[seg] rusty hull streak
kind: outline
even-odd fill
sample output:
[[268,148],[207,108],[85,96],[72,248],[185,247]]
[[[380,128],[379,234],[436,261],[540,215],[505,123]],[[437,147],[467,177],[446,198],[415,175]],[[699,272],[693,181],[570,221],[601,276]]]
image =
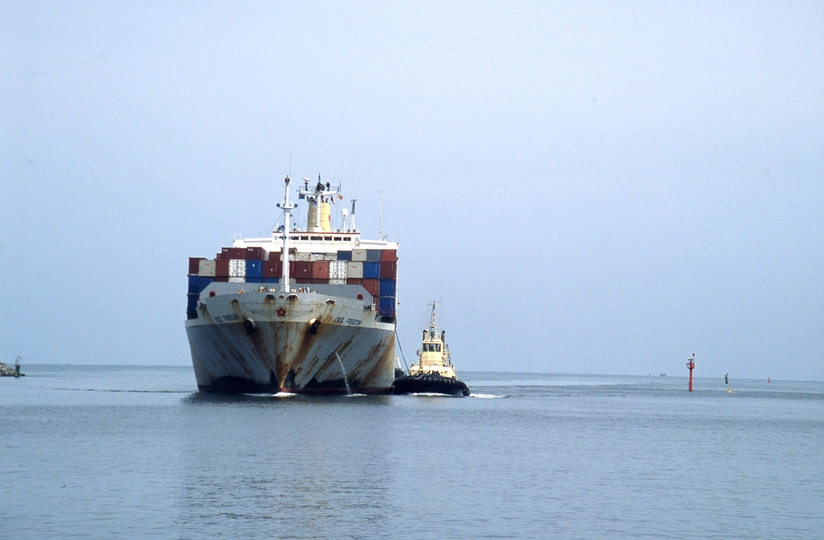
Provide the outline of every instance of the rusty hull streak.
[[[251,293],[209,297],[210,302],[199,309],[206,324],[191,324],[189,337],[196,374],[205,373],[213,380],[224,378],[248,378],[250,383],[264,387],[278,385],[281,389],[301,393],[345,393],[346,383],[340,365],[333,353],[337,352],[344,364],[349,385],[360,393],[390,393],[394,370],[394,332],[374,326],[374,312],[357,303],[357,308],[367,325],[359,327],[335,324],[335,315],[352,316],[353,302],[340,298],[335,304],[318,301],[302,302],[300,296],[286,300],[277,300],[273,294]],[[217,314],[231,312],[237,317],[237,321],[216,323],[208,307],[213,302]],[[369,342],[369,336],[379,339],[367,351],[359,352],[354,339],[359,336]],[[309,334],[310,321],[313,317],[321,321],[317,335]],[[255,331],[247,335],[244,317],[255,320]],[[287,307],[286,317],[277,317],[276,310]],[[341,340],[337,347],[329,346],[337,340]]]
[[[376,355],[382,352],[379,349],[383,349],[380,360],[374,364],[370,371],[368,371],[361,379],[367,386],[370,382],[375,385],[381,374],[387,370],[386,364],[388,364],[394,377],[394,347],[388,347],[385,343],[381,342],[372,347],[369,355]],[[394,341],[394,332],[390,338]]]

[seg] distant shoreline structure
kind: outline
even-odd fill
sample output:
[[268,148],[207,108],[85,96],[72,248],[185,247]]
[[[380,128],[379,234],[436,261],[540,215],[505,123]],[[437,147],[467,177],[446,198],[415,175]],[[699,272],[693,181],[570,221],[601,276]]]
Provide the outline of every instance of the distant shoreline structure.
[[20,372],[20,366],[19,362],[13,367],[1,362],[0,363],[0,377],[18,377],[26,375]]

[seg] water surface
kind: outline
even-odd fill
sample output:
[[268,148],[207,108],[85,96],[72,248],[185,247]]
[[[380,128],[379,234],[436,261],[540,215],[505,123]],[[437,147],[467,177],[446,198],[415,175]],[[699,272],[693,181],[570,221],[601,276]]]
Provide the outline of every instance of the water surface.
[[0,379],[0,499],[0,530],[6,538],[103,538],[136,536],[163,538],[644,538],[824,538],[824,383],[731,380],[732,394],[722,380],[697,379],[694,393],[686,392],[686,377],[640,377],[460,372],[474,394],[469,398],[400,396],[388,397],[217,396],[197,393],[191,367],[29,366],[22,379]]

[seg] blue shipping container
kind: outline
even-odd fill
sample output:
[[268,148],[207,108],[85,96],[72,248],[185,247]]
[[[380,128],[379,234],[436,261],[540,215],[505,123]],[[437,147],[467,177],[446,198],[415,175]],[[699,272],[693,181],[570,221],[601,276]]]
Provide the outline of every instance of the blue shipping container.
[[396,281],[393,279],[380,279],[380,297],[396,297]]
[[198,282],[198,293],[203,291],[209,284],[213,282],[215,278],[213,277],[208,277],[200,276]]
[[248,282],[248,278],[261,278],[263,275],[263,261],[259,260],[246,260],[246,266],[245,275]]
[[366,260],[374,262],[375,261],[381,261],[381,250],[367,250],[366,256]]
[[187,293],[187,318],[189,320],[198,318],[197,309],[196,309],[198,301],[198,294],[194,293]]
[[261,282],[263,278],[259,277],[249,277],[247,276],[245,280],[246,283],[259,283]]
[[278,283],[278,278],[274,278],[264,277],[261,282],[264,283]]
[[195,275],[188,275],[188,293],[190,294],[194,293],[196,294],[200,292],[199,288],[199,276]]
[[363,262],[363,279],[380,279],[380,262]]
[[381,297],[379,300],[379,315],[384,316],[394,316],[396,303],[394,297]]
[[338,251],[337,254],[337,260],[351,261],[352,259],[352,252],[350,251]]

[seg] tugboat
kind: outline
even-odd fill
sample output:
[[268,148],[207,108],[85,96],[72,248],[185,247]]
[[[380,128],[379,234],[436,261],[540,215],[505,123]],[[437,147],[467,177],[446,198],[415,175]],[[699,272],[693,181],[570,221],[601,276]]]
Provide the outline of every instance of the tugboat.
[[427,393],[442,394],[458,396],[469,396],[470,392],[466,384],[456,378],[455,369],[451,362],[449,350],[445,340],[445,330],[437,335],[436,316],[436,302],[431,302],[432,311],[429,329],[423,330],[422,348],[417,351],[418,362],[410,367],[408,375],[402,374],[393,381],[393,394]]

